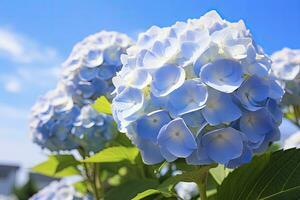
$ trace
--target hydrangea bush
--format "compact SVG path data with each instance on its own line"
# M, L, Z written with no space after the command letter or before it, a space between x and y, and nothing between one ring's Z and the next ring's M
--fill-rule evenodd
M56 89L48 93L39 100L33 108L31 122L31 131L34 142L52 151L70 150L82 148L87 152L96 152L103 148L106 142L110 140L114 137L113 130L112 117L102 113L99 113L92 108L88 104L93 103L98 97L103 95L111 99L111 93L114 89L112 82L112 77L121 69L120 54L124 53L131 43L131 41L125 34L103 31L96 34L89 36L75 46L67 61L63 65L63 76Z
M91 200L93 199L89 196L83 196L78 192L70 185L69 185L63 181L54 181L40 191L29 199L30 200Z
M251 34L242 21L231 23L224 20L214 11L206 14L199 19L191 19L186 22L178 22L169 27L161 28L154 26L144 33L140 34L136 44L127 50L127 54L121 56L122 68L113 79L116 97L112 100L112 107L113 115L121 132L125 132L141 152L143 161L148 164L155 164L165 160L170 162L180 158L185 158L188 164L197 165L216 163L224 164L228 167L236 167L251 160L253 154L264 151L271 142L279 139L278 125L281 123L282 115L277 103L283 97L283 90L277 82L271 76L271 61L254 41Z

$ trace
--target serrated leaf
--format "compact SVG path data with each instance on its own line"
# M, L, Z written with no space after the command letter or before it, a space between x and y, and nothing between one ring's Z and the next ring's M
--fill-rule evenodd
M299 199L300 195L300 150L296 149L288 149L290 150L283 151L283 150L271 153L270 152L254 158L251 163L245 165L235 170L228 175L218 189L217 200L224 200L265 200L286 199L288 200Z
M94 104L91 105L94 109L101 113L103 113L111 115L112 113L111 107L111 103L105 98L107 97L102 96L98 98L97 99Z
M226 169L224 165L218 165L217 167L213 168L212 167L209 171L211 175L214 179L216 182L216 183L220 185L223 181L228 175L232 170L227 168Z
M144 179L140 180L132 180L124 183L119 186L112 189L106 194L104 199L107 200L121 200L119 199L126 200L130 200L136 196L139 193L150 188L154 188L157 187L158 183L157 180L147 179Z
M62 177L75 175L80 173L76 166L81 163L75 159L72 155L49 155L48 160L41 163L37 165L32 168L32 171L38 173L48 176L53 177Z
M118 146L114 147L110 147L105 149L86 159L81 162L101 163L112 163L124 161L128 161L133 164L134 164L137 157L139 153L138 149L135 147L129 147Z

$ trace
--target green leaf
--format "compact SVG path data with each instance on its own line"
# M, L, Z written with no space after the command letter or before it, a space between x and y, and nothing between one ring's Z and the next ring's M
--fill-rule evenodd
M149 189L144 191L140 193L139 193L133 198L131 199L134 200L140 200L153 195L157 194L161 194L165 197L171 197L170 194L156 189Z
M124 183L119 186L112 189L106 194L104 199L107 200L121 200L119 199L126 200L130 200L136 196L139 193L150 188L156 188L158 184L157 180L147 179L140 179L138 180L132 180Z
M102 96L100 97L96 100L94 104L91 105L94 109L101 113L103 113L111 115L112 114L111 107L111 103L105 98L107 97Z
M218 189L217 199L220 200L253 200L251 199L260 200L277 200L286 199L288 200L299 199L300 195L300 149L290 149L285 151L281 150L273 153L269 152L254 158L251 163L245 165L235 170L228 175Z
M76 190L77 191L83 194L86 194L88 190L87 188L87 184L86 181L80 181L75 183L74 182L73 186Z
M111 147L107 148L84 160L82 162L102 163L112 163L124 161L128 161L133 164L135 164L135 161L139 153L138 149L135 147L129 147L118 146L114 147Z
M32 171L38 173L48 176L53 177L62 177L75 175L79 174L79 170L75 167L81 163L75 159L72 155L49 155L48 160L41 163L37 165L32 168Z
M205 172L206 172L211 168L217 166L212 165L210 166L203 166L193 171L184 172L184 173L171 177L165 181L156 188L151 189L138 194L133 200L139 200L152 195L157 194L161 194L165 197L169 197L176 196L176 195L172 190L177 183L182 181L185 182L196 182L198 181L200 176Z
M219 165L215 168L211 168L209 171L212 176L216 182L216 183L220 185L227 176L232 170L227 168L226 169L224 165Z

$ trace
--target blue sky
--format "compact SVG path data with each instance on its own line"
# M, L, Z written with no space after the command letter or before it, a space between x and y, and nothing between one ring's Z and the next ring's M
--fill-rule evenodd
M113 30L123 32L134 38L140 32L148 29L151 25L166 26L190 18L196 18L213 9L218 11L223 18L229 21L235 21L243 19L255 38L256 42L262 46L268 54L285 47L300 48L300 0L294 0L243 0L222 0L155 0L149 1L133 0L129 1L113 0L89 0L85 1L75 0L45 0L41 1L35 0L20 1L16 0L2 0L0 6L0 161L16 162L28 167L42 159L41 152L37 146L31 144L28 135L28 117L29 109L39 96L55 86L59 72L59 65L69 54L74 44L89 35L101 30Z

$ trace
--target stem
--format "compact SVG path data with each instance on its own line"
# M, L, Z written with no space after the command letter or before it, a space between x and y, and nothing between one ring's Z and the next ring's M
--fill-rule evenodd
M91 190L91 191L93 194L96 200L100 200L100 196L98 192L97 185L96 187L96 182L93 174L95 174L94 172L92 175L89 169L89 166L85 163L84 162L84 167L87 179L92 189Z
M197 183L201 199L202 200L207 200L206 187L207 183L208 171L203 172L200 176L199 179L196 183Z
M86 178L89 184L90 184L91 190L90 192L92 193L95 199L96 200L100 200L100 196L98 187L96 186L99 185L100 188L100 184L98 184L97 185L98 173L98 169L97 164L92 164L88 165L87 163L83 163L84 170ZM87 156L83 149L78 149L78 151L83 159L85 159Z
M294 115L295 117L295 121L297 126L300 127L300 121L299 123L300 117L300 107L298 106L293 106Z

